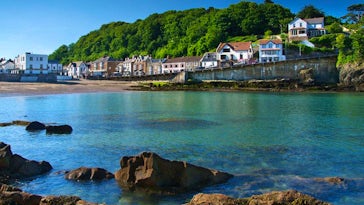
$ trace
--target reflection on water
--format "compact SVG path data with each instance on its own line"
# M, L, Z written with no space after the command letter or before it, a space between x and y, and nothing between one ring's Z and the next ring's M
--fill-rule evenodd
M25 97L1 97L0 122L19 120L50 122L69 124L74 128L71 135L47 135L43 132L29 133L21 126L1 127L0 140L12 145L12 151L29 159L49 161L54 168L49 174L27 181L20 181L18 185L25 191L43 195L77 195L86 200L110 204L182 204L199 191L211 193L218 192L237 197L245 197L274 190L296 189L335 204L363 204L364 152L364 126L364 97L359 94L305 94L269 93L177 92L127 92L108 94L78 94ZM229 172L237 176L223 184L214 186L173 197L146 196L142 194L123 192L113 180L109 181L80 183L64 180L62 172L84 166L104 168L113 173L120 168L119 161L122 156L136 155L143 151L152 151L169 160L182 160L202 166ZM347 180L342 184L330 184L314 180L315 177L341 176Z

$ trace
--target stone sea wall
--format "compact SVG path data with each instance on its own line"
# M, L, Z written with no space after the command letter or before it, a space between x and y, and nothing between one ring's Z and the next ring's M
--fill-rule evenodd
M185 79L200 81L213 80L231 80L236 81L259 80L288 79L293 80L300 80L300 70L313 69L313 80L317 83L339 83L339 74L336 67L337 57L335 56L327 56L329 57L312 58L292 60L277 62L235 66L221 69L205 69L200 71L190 72L186 73Z

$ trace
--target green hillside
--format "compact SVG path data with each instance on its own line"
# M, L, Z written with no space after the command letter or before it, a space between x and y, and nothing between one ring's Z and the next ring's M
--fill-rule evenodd
M224 42L237 36L252 35L262 35L269 30L276 34L287 29L287 24L294 16L289 9L285 8L280 5L272 3L266 3L260 4L242 1L242 2L230 6L224 9L209 8L209 9L200 8L181 11L170 11L160 14L153 14L144 20L138 20L134 23L114 22L108 24L102 25L100 29L93 31L82 37L74 44L66 45L61 46L49 56L49 59L55 59L59 60L64 64L73 61L91 61L105 55L109 55L117 59L124 58L133 55L142 55L151 54L154 58L201 55L208 51L214 50L220 42Z

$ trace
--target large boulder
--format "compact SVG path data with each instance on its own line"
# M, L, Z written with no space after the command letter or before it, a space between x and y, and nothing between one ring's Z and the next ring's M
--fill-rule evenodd
M243 205L271 205L275 204L284 205L330 205L330 203L324 202L314 198L308 195L298 192L294 190L290 190L286 191L275 191L260 195L255 195L251 197L247 198L243 198L237 199L221 194L202 194L202 193L195 195L187 205L238 205L236 204Z
M233 176L230 174L193 165L182 161L172 161L165 159L154 153L150 152L144 152L137 156L123 157L120 161L121 169L115 173L115 178L122 188L129 191L141 190L149 193L168 194L174 194L196 189L206 186L225 182Z
M16 178L25 178L34 176L42 174L48 172L52 169L52 167L49 162L44 161L38 162L33 160L29 160L24 158L20 155L14 154L11 159L10 164L9 170L10 170L12 176Z
M44 161L38 162L33 160L29 160L19 155L12 153L10 146L0 141L0 178L5 179L5 178L14 179L24 178L31 177L38 175L43 174L51 170L52 166L48 162Z
M339 80L340 78L340 83L342 86L351 87L357 91L364 91L364 64L353 64L349 63L345 65L344 64L341 68L340 66L340 73Z
M46 126L46 133L49 134L71 134L73 130L71 126L69 125L61 125L57 126Z
M29 131L38 131L46 129L46 128L45 124L41 123L37 121L34 121L30 123L26 126L26 130Z
M114 178L114 174L113 174L102 168L93 168L81 167L79 168L66 173L65 178L69 180L97 180L110 179Z

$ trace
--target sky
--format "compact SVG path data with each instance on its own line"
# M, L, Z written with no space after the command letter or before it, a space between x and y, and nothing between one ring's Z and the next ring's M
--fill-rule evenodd
M169 10L184 10L194 8L205 8L214 7L219 9L228 7L241 1L242 0L104 0L100 1L90 0L33 0L29 1L23 0L1 0L0 9L0 57L4 57L8 59L13 59L18 55L27 52L49 55L63 44L68 45L76 42L81 36L85 35L94 30L99 29L101 25L117 21L122 21L132 23L139 19L144 19L154 13L162 13ZM327 15L338 17L344 16L347 12L346 9L349 5L364 3L361 0L273 0L274 3L279 4L289 9L294 13L298 12L307 5L312 5L324 12ZM265 0L250 0L257 3L261 3Z

